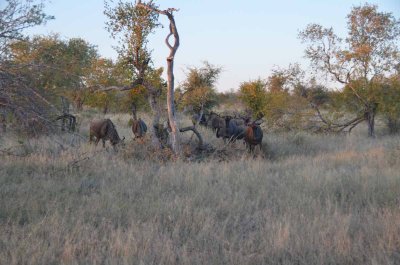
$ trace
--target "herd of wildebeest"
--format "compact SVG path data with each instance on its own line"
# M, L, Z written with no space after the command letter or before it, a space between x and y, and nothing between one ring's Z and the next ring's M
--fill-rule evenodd
M194 126L199 125L212 129L215 133L217 138L222 138L224 142L232 143L238 140L243 140L250 152L254 151L255 147L259 144L260 150L262 146L263 132L260 126L262 121L259 119L253 121L247 117L224 115L223 116L214 112L211 112L207 114L195 114L191 117ZM125 136L122 140L119 136L115 126L110 119L102 119L100 120L93 120L90 124L90 142L94 141L96 146L101 139L104 147L105 147L105 143L108 139L114 148L117 144L124 142ZM147 126L141 118L137 119L134 115L131 128L135 139L139 139L144 137L147 131ZM158 138L166 138L162 136L164 135L168 136L169 126L158 125L154 127Z

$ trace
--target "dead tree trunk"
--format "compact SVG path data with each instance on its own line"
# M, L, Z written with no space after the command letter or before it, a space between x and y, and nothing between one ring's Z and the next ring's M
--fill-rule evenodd
M169 125L171 129L170 137L171 141L172 148L175 154L180 154L180 147L179 130L177 124L175 113L174 98L174 75L173 71L174 63L174 57L177 50L179 46L179 36L174 19L173 12L178 10L171 8L164 10L159 10L151 6L142 3L139 0L137 4L143 7L154 12L164 15L166 15L169 20L170 24L169 26L170 32L166 38L165 42L170 50L170 54L167 58L167 71L168 79L167 104ZM169 38L174 35L174 43L172 46L169 42Z
M132 101L131 108L133 120L137 120L137 116L136 111L137 113L137 107L135 103L133 102Z
M150 107L153 113L153 119L152 123L150 127L150 131L152 143L153 146L157 148L161 148L161 143L158 137L158 134L157 129L159 125L160 117L161 116L157 102L157 96L155 91L151 89L148 98Z
M367 110L366 109L365 117L368 124L368 136L371 137L375 137L375 118L377 106L376 104L372 104L372 106L369 106Z
M62 110L63 115L68 114L69 114L69 102L65 97L61 96ZM66 121L65 119L62 119L61 131L65 131L65 127Z

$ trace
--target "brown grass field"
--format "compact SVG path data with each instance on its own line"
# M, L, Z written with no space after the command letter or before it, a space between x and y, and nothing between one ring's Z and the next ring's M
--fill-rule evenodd
M188 158L176 161L167 160L169 152L154 153L147 143L133 142L128 124L128 115L112 115L120 135L126 137L127 146L117 153L109 146L105 149L89 145L87 122L93 115L86 114L81 117L81 136L67 134L28 139L9 134L0 137L0 264L270 264L400 264L400 136L386 136L378 130L376 139L366 138L365 128L358 128L350 135L313 135L305 133L264 133L264 146L255 156L247 154L241 141L227 147L207 129L200 129L205 140L217 149L213 152L189 156L196 140L190 140L191 132L184 135L184 143L191 142L185 149Z

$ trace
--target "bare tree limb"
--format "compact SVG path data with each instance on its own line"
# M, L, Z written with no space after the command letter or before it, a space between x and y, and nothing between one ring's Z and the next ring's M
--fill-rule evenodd
M199 149L202 149L203 147L203 140L200 134L197 130L195 126L187 126L189 127L180 128L179 130L180 132L193 131L193 132L197 137L199 141L198 146Z

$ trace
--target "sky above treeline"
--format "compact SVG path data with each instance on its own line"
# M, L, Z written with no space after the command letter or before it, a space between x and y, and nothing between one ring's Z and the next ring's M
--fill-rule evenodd
M347 17L352 7L366 3L366 1L340 0L200 0L165 0L156 2L163 9L174 7L180 10L174 14L181 42L175 58L175 74L177 85L184 80L186 67L199 67L205 61L223 68L217 87L219 91L237 90L242 82L261 78L265 79L276 66L283 68L287 67L290 63L299 63L308 70L308 62L304 57L304 51L305 47L298 38L299 31L304 29L310 23L317 23L327 27L333 27L337 35L345 37ZM55 16L55 20L50 21L46 25L33 28L27 32L31 35L45 35L57 33L64 39L79 37L96 46L101 56L113 59L117 59L117 54L113 47L118 44L110 35L105 28L104 2L100 0L52 0L46 3L45 13ZM169 52L164 40L168 32L168 22L166 18L160 17L164 28L160 28L150 39L149 47L153 50L154 63L156 67L166 67L166 58ZM378 5L380 11L393 13L396 18L400 18L400 0L371 0L367 3ZM1 0L0 9L4 6L5 0Z

